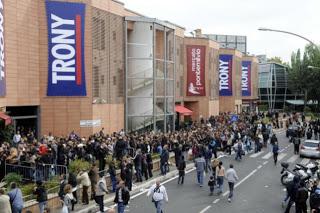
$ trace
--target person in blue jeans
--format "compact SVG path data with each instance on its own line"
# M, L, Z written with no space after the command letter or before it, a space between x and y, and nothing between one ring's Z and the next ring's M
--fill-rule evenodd
M218 187L218 191L217 194L221 194L223 189L223 185L225 174L225 169L222 165L224 164L220 161L218 166L216 168L216 178Z
M195 165L197 173L197 178L199 186L202 187L203 185L203 179L204 173L206 166L206 162L204 158L203 158L201 154L195 159Z
M109 173L112 185L112 192L115 192L116 190L117 181L116 178L116 170L114 162L111 162L109 166L108 173Z
M47 204L48 197L47 196L47 192L44 186L42 181L37 181L36 184L37 185L34 189L33 194L36 195L36 199L38 203L39 207L40 213L44 213L45 208Z
M125 208L128 203L130 199L130 195L129 191L125 186L125 185L124 181L120 181L119 185L116 191L115 196L114 202L117 204L118 213L124 213Z

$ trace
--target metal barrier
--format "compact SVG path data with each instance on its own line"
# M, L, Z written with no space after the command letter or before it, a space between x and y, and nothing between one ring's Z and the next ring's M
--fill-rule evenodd
M5 176L9 173L14 173L18 174L22 176L23 180L30 181L47 181L51 179L52 177L63 174L67 174L68 170L66 166L62 165L46 164L37 164L34 166L26 166L18 164L8 164L6 161L5 166Z

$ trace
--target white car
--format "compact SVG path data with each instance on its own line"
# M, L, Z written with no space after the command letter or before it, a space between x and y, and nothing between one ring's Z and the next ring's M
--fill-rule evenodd
M318 140L306 140L301 144L300 149L300 157L309 157L320 158L320 141Z

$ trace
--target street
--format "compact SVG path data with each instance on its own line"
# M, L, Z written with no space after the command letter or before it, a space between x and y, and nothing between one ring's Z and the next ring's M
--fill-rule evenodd
M274 166L272 154L266 149L259 153L249 153L239 162L235 161L233 156L225 156L220 159L224 163L224 167L227 169L230 163L234 164L234 167L238 174L239 180L235 185L234 200L229 204L227 200L228 192L228 187L226 182L224 182L224 193L219 196L209 196L209 189L207 183L209 174L205 178L205 186L201 189L196 183L196 176L194 170L186 175L184 185L177 185L177 179L171 180L165 184L169 199L169 203L165 205L165 211L171 213L193 213L216 212L224 212L229 213L233 212L242 213L259 213L263 212L274 213L279 213L284 211L281 206L281 202L285 194L285 190L280 181L280 173L281 169L280 162L284 161L288 162L292 165L299 162L304 164L308 163L311 159L302 159L297 155L293 155L293 148L288 141L283 131L278 135L281 153L279 153L279 162L277 166ZM137 195L133 196L126 211L131 213L152 212L156 212L150 198L146 198L146 193L141 192Z

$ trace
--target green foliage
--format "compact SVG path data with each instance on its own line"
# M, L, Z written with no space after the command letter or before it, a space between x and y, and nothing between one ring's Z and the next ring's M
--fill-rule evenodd
M4 178L4 180L9 188L11 186L9 185L13 182L17 183L18 185L21 184L22 178L22 176L15 173L8 173Z
M20 186L20 188L22 192L23 197L28 196L33 194L33 191L35 187L35 184L31 183L29 184L27 184ZM33 196L30 196L28 200L31 199L32 199Z
M320 66L320 51L319 47L316 47L312 45L306 45L303 56L302 56L299 48L297 52L293 52L291 58L291 67L288 72L288 86L291 91L297 94L303 94L305 103L307 103L310 100L318 100L318 109L319 111L320 97L320 88L318 84L320 77L320 69L316 68ZM314 69L310 69L309 66L317 67Z
M0 122L0 140L7 142L11 142L11 141L13 137L14 132L14 128L13 125L10 125L6 126L5 127L4 122L2 119Z
M258 105L259 112L260 110L261 112L264 111L268 111L268 105Z
M82 170L89 170L90 168L90 163L84 160L77 159L73 161L69 164L69 171L74 173L76 174L80 172Z
M266 61L280 64L287 66L288 66L288 63L287 62L283 62L281 58L281 57L276 56L271 58L270 58Z

